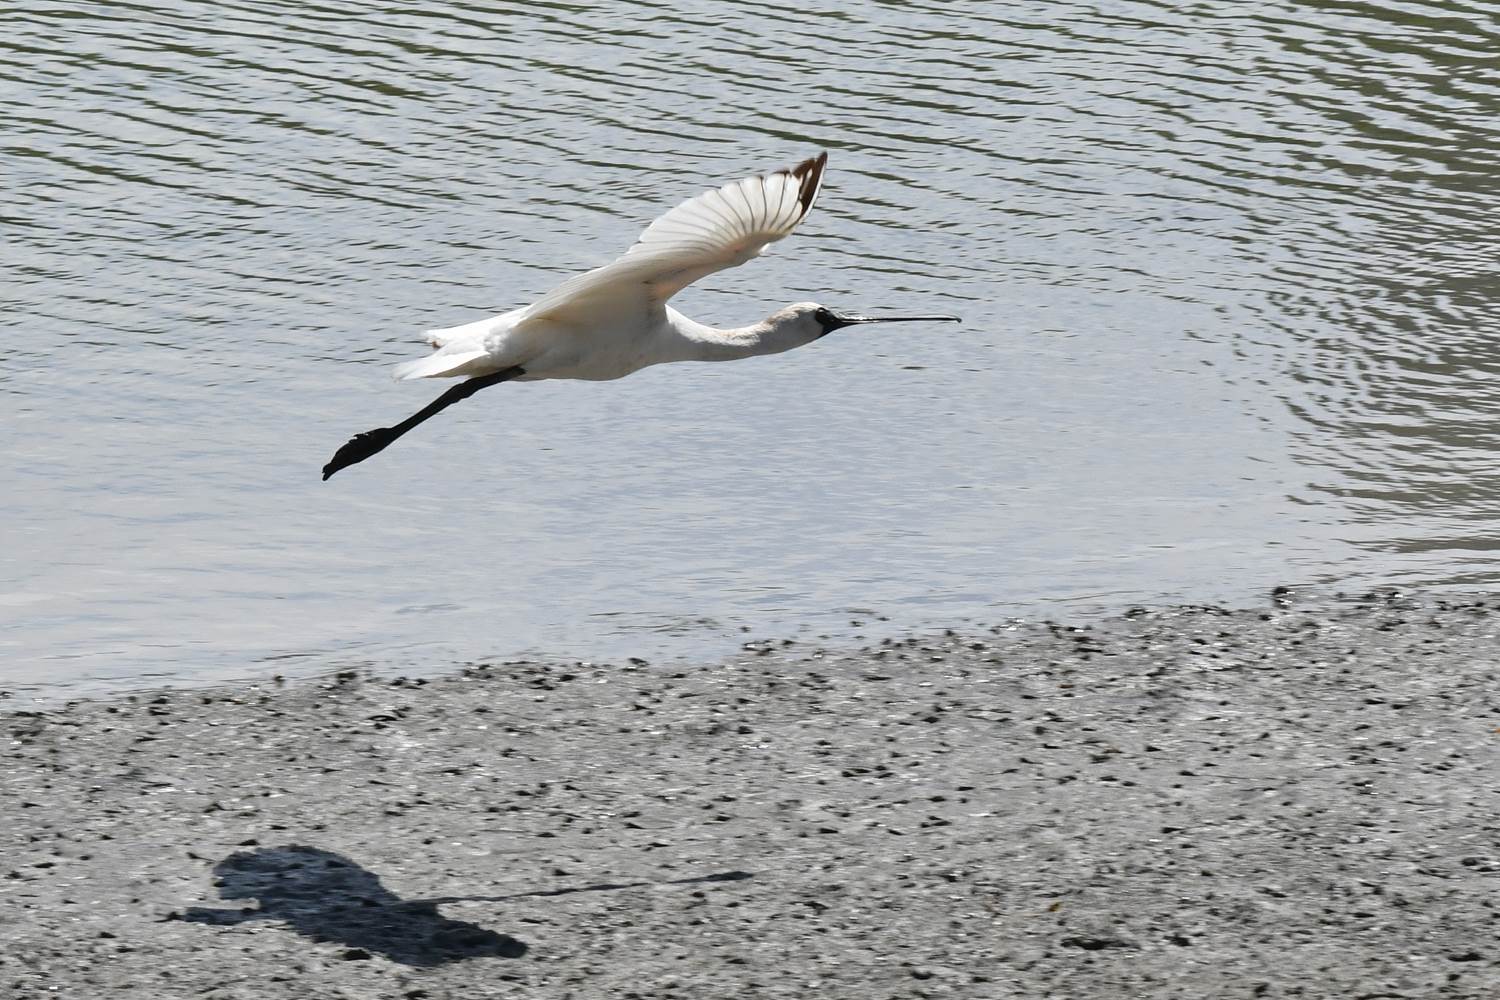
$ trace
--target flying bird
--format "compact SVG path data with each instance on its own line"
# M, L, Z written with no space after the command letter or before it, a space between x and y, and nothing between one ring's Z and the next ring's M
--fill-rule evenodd
M374 455L429 418L483 388L504 382L554 379L613 380L655 364L683 361L723 361L782 352L811 343L838 329L860 324L902 321L960 321L951 315L879 317L839 312L809 301L790 305L747 327L721 329L698 323L666 305L671 297L701 277L742 264L760 254L768 245L789 235L810 211L819 192L827 159L826 151L791 168L734 182L685 201L652 222L625 254L610 263L567 280L530 305L485 320L426 333L434 353L396 367L397 379L464 378L420 411L397 424L356 434L323 466L322 479Z

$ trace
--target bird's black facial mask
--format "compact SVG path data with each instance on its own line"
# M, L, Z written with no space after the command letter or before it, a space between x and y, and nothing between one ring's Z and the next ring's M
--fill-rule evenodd
M843 326L842 318L827 308L819 308L813 313L814 319L819 323L821 330L820 338Z

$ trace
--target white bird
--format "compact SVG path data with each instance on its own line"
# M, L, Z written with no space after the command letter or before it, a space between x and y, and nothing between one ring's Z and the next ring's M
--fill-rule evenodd
M786 351L812 342L841 327L874 322L911 321L960 321L954 316L875 317L839 313L810 301L791 305L748 327L720 329L700 324L665 304L684 287L711 273L743 264L792 232L813 206L820 188L827 157L826 151L792 168L731 183L683 202L650 224L633 246L617 260L564 282L531 305L478 322L427 332L434 354L397 366L396 376L401 379L462 377L466 379L400 424L359 433L339 449L322 470L323 479L368 458L449 405L499 382L553 379L613 380L653 364L682 361L722 361Z

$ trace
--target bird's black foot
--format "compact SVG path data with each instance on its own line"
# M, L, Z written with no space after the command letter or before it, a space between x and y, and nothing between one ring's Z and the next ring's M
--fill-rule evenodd
M322 478L324 482L337 472L349 466L359 463L378 453L399 437L400 433L392 428L377 428L354 435L349 441L339 448L322 470Z

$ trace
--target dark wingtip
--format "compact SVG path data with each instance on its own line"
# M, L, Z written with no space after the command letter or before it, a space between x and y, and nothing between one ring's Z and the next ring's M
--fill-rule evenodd
M800 181L798 198L801 209L801 215L805 216L812 207L818 194L827 160L827 151L822 151L817 156L806 159L790 170L790 175Z

